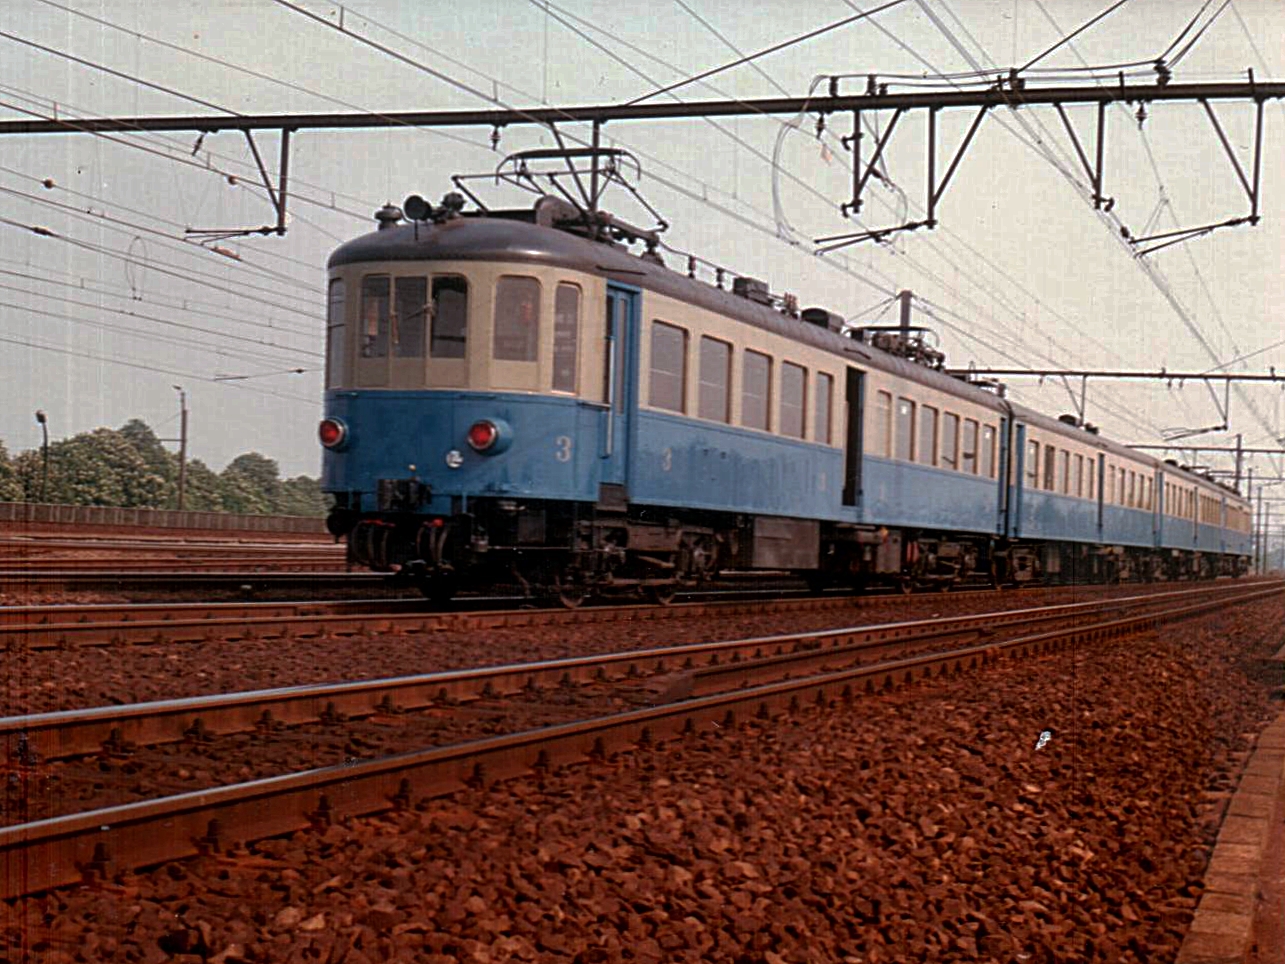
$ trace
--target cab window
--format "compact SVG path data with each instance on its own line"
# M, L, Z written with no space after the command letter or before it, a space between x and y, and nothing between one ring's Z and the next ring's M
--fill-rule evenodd
M539 338L540 282L534 278L519 276L502 276L497 283L495 306L493 352L495 360L530 362L537 360Z
M361 313L361 356L365 358L381 358L387 356L389 325L390 278L386 275L371 275L363 278Z
M427 279L423 277L400 277L395 280L394 291L395 311L392 317L391 329L395 357L408 358L422 358L424 350L425 321L429 311L427 296Z
M575 393L577 385L577 366L578 328L581 294L579 286L561 282L556 289L555 304L553 358L553 378L552 387L553 391Z
M458 276L438 276L433 279L432 292L432 313L429 352L431 357L439 359L465 358L468 317L468 285L466 279Z
M334 387L341 384L345 377L346 347L345 308L345 281L339 277L329 282L327 313L327 387Z

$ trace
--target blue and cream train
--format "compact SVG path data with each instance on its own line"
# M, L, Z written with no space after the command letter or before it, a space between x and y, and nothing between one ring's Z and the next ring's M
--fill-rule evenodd
M1249 504L1226 486L1119 445L1064 419L1049 418L910 358L910 340L895 333L853 339L829 311L780 307L759 283L738 278L730 291L665 266L653 247L634 255L609 215L583 216L564 202L545 197L531 210L462 214L456 201L408 224L394 207L379 212L379 229L341 246L330 257L323 486L336 502L327 523L357 564L414 578L430 595L515 583L573 604L588 594L635 590L662 598L724 570L790 570L818 584L886 581L908 588L982 578L1001 583L1072 579L1099 580L1208 577L1244 573L1250 549Z

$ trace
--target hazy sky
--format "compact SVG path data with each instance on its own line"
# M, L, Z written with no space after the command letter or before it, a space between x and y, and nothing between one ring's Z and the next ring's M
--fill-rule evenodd
M1275 101L1267 107L1260 226L1224 230L1147 258L1147 272L1118 235L1121 223L1140 235L1246 215L1249 203L1205 113L1197 104L1149 104L1142 122L1124 105L1109 111L1105 193L1117 199L1111 216L1095 213L1061 121L1048 107L990 113L938 207L939 227L817 258L813 239L853 228L837 211L850 194L849 156L838 143L851 120L834 116L819 138L811 115L782 138L782 117L608 124L606 135L641 158L643 193L669 222L668 243L863 322L896 321L889 297L907 287L924 301L915 320L934 326L951 365L1197 370L1285 368L1280 284L1285 218L1285 108ZM0 144L0 219L54 230L54 239L0 222L0 436L13 452L39 444L34 409L45 409L55 438L141 416L166 437L177 435L177 384L186 387L192 408L190 454L217 468L249 448L279 459L284 475L318 472L324 260L335 245L372 228L375 208L413 193L440 198L454 173L491 171L504 153L553 143L547 130L510 127L493 153L488 129L299 132L292 142L289 234L219 242L240 261L183 242L183 228L254 227L274 221L240 134L6 136ZM57 0L0 0L0 117L415 110L619 102L853 15L859 6L847 0L660 0L644 5L572 0L357 2L342 8L343 34L300 11L340 24L340 6L253 0ZM677 91L682 100L806 95L817 77L834 73L905 75L900 84L944 84L936 75L1023 64L1110 5L1104 0L908 0L884 12ZM1174 66L1175 81L1281 80L1285 3L1235 0ZM1197 0L1132 0L1036 65L1058 70L1156 59L1202 8ZM1210 426L1221 420L1206 388L1090 382L1088 418L1120 441L1157 443L1166 429ZM923 217L926 131L922 114L902 119L886 152L887 183L871 183L861 223L876 228ZM1281 386L1248 387L1231 401L1231 433L1202 436L1201 443L1268 445L1285 432ZM1247 172L1252 165L1253 106L1219 103L1217 113ZM1063 386L1012 380L1012 395L1051 414L1072 410ZM939 175L972 117L966 109L939 115ZM1067 108L1086 145L1093 139L1094 107ZM264 133L259 148L275 170L278 138ZM608 201L607 207L641 220L629 203ZM379 42L411 63L377 51L357 38ZM1031 86L1055 82L1052 74L1029 73ZM1171 60L1219 5L1212 4ZM132 76L204 103L141 85ZM1257 472L1279 474L1260 456Z

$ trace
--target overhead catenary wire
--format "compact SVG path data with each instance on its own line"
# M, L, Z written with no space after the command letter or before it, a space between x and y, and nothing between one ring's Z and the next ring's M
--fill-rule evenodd
M1195 319L1181 302L1157 264L1149 262L1141 266L1184 324L1215 362L1219 361L1216 349L1205 342L1206 336ZM1240 351L1233 336L1189 246L1184 246L1186 256L1216 320L1231 341L1233 350ZM1160 169L1144 130L1139 125L1139 136L1162 198L1168 197ZM1259 411L1245 387L1238 384L1232 387L1237 396L1246 406L1259 424L1270 431L1266 418ZM1057 29L1062 29L1040 1L1035 2L1047 20ZM1178 225L1177 215L1171 203L1166 203L1164 207L1174 225ZM1112 236L1119 242L1121 238L1117 231ZM1112 219L1118 227L1119 219L1112 215ZM1125 105L1118 105L1119 109L1127 112ZM1140 263L1147 259L1134 259ZM1223 11L1221 7L1214 17ZM1199 39L1199 33L1192 43Z
M898 6L908 0L891 0L869 11L828 24L807 33L773 45L751 54L742 56L735 61L703 72L646 94L627 102L626 106L636 105L664 93L668 93L672 91L758 59L866 18Z
M1215 362L1219 360L1216 353L1208 344L1203 334L1172 291L1158 267L1147 259L1135 258L1136 263L1170 305L1183 323ZM1119 231L1121 224L1117 215L1107 211L1097 210L1098 217L1112 227L1111 235L1125 250L1129 250L1129 245ZM1064 164L1055 164L1058 170L1068 182L1073 185L1083 199L1090 200L1091 193ZM1265 421L1239 385L1234 389L1258 420L1266 427ZM946 29L921 0L921 4L939 29ZM956 43L957 49L973 63L971 56ZM951 9L943 2L944 9Z
M1094 25L1128 2L1128 0L1117 0L1112 5L1072 32L1062 38L1050 47L1017 69L1018 74L1022 73L1044 58L1072 40L1076 36Z
M32 315L63 320L78 325L96 328L132 337L184 347L252 364L281 364L281 359L246 352L236 353L200 340L169 335L153 331L146 331L99 320L87 319L30 305L22 305L0 300L0 308ZM0 285L0 289L17 290L5 285ZM92 308L97 306L74 302Z
M321 352L281 345L227 332L163 318L148 314L75 299L64 295L56 295L8 284L0 283L0 289L106 312L160 325L214 336L232 341L239 342L282 354L295 356L302 355L314 358L323 357ZM255 351L255 355L272 363L280 363L281 359ZM22 306L10 304L5 307L18 308Z
M3 336L0 336L0 342L13 345L107 363L155 373L170 375L221 385L257 394L306 403L314 408L317 400L313 397L301 396L258 387L244 385L240 382L216 382L213 376L185 370L180 370L88 352Z
M189 270L182 272L161 267L150 261L144 266L165 275L196 283L241 298L253 301L260 305L268 305L283 311L319 320L320 316L315 312L263 299L260 295L270 290L243 285L240 289L206 280L199 273ZM0 216L0 223L47 238L57 240L69 245L131 263L139 263L123 252L57 232L39 225L28 224Z
M270 318L266 324L258 318L252 319L215 310L207 303L194 298L165 299L153 293L130 292L126 288L98 280L89 281L82 276L41 265L38 269L47 273L60 274L63 278L52 278L30 273L38 267L20 259L0 258L0 263L22 266L31 269L26 272L0 268L0 276L17 278L94 294L129 302L151 305L160 308L176 309L186 314L194 314L260 330L266 330L285 335L297 334L315 340L316 330L289 325ZM259 339L250 339L259 344Z

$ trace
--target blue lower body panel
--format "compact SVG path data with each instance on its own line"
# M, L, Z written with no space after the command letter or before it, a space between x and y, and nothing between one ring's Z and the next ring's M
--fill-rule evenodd
M855 507L845 513L840 505L843 486L843 453L838 449L722 425L650 412L639 412L634 429L635 443L629 467L629 497L633 503L827 520L856 519Z
M880 525L913 527L955 532L970 532L991 535L997 534L997 481L931 467L867 456L863 463L862 487L863 491L862 521Z

